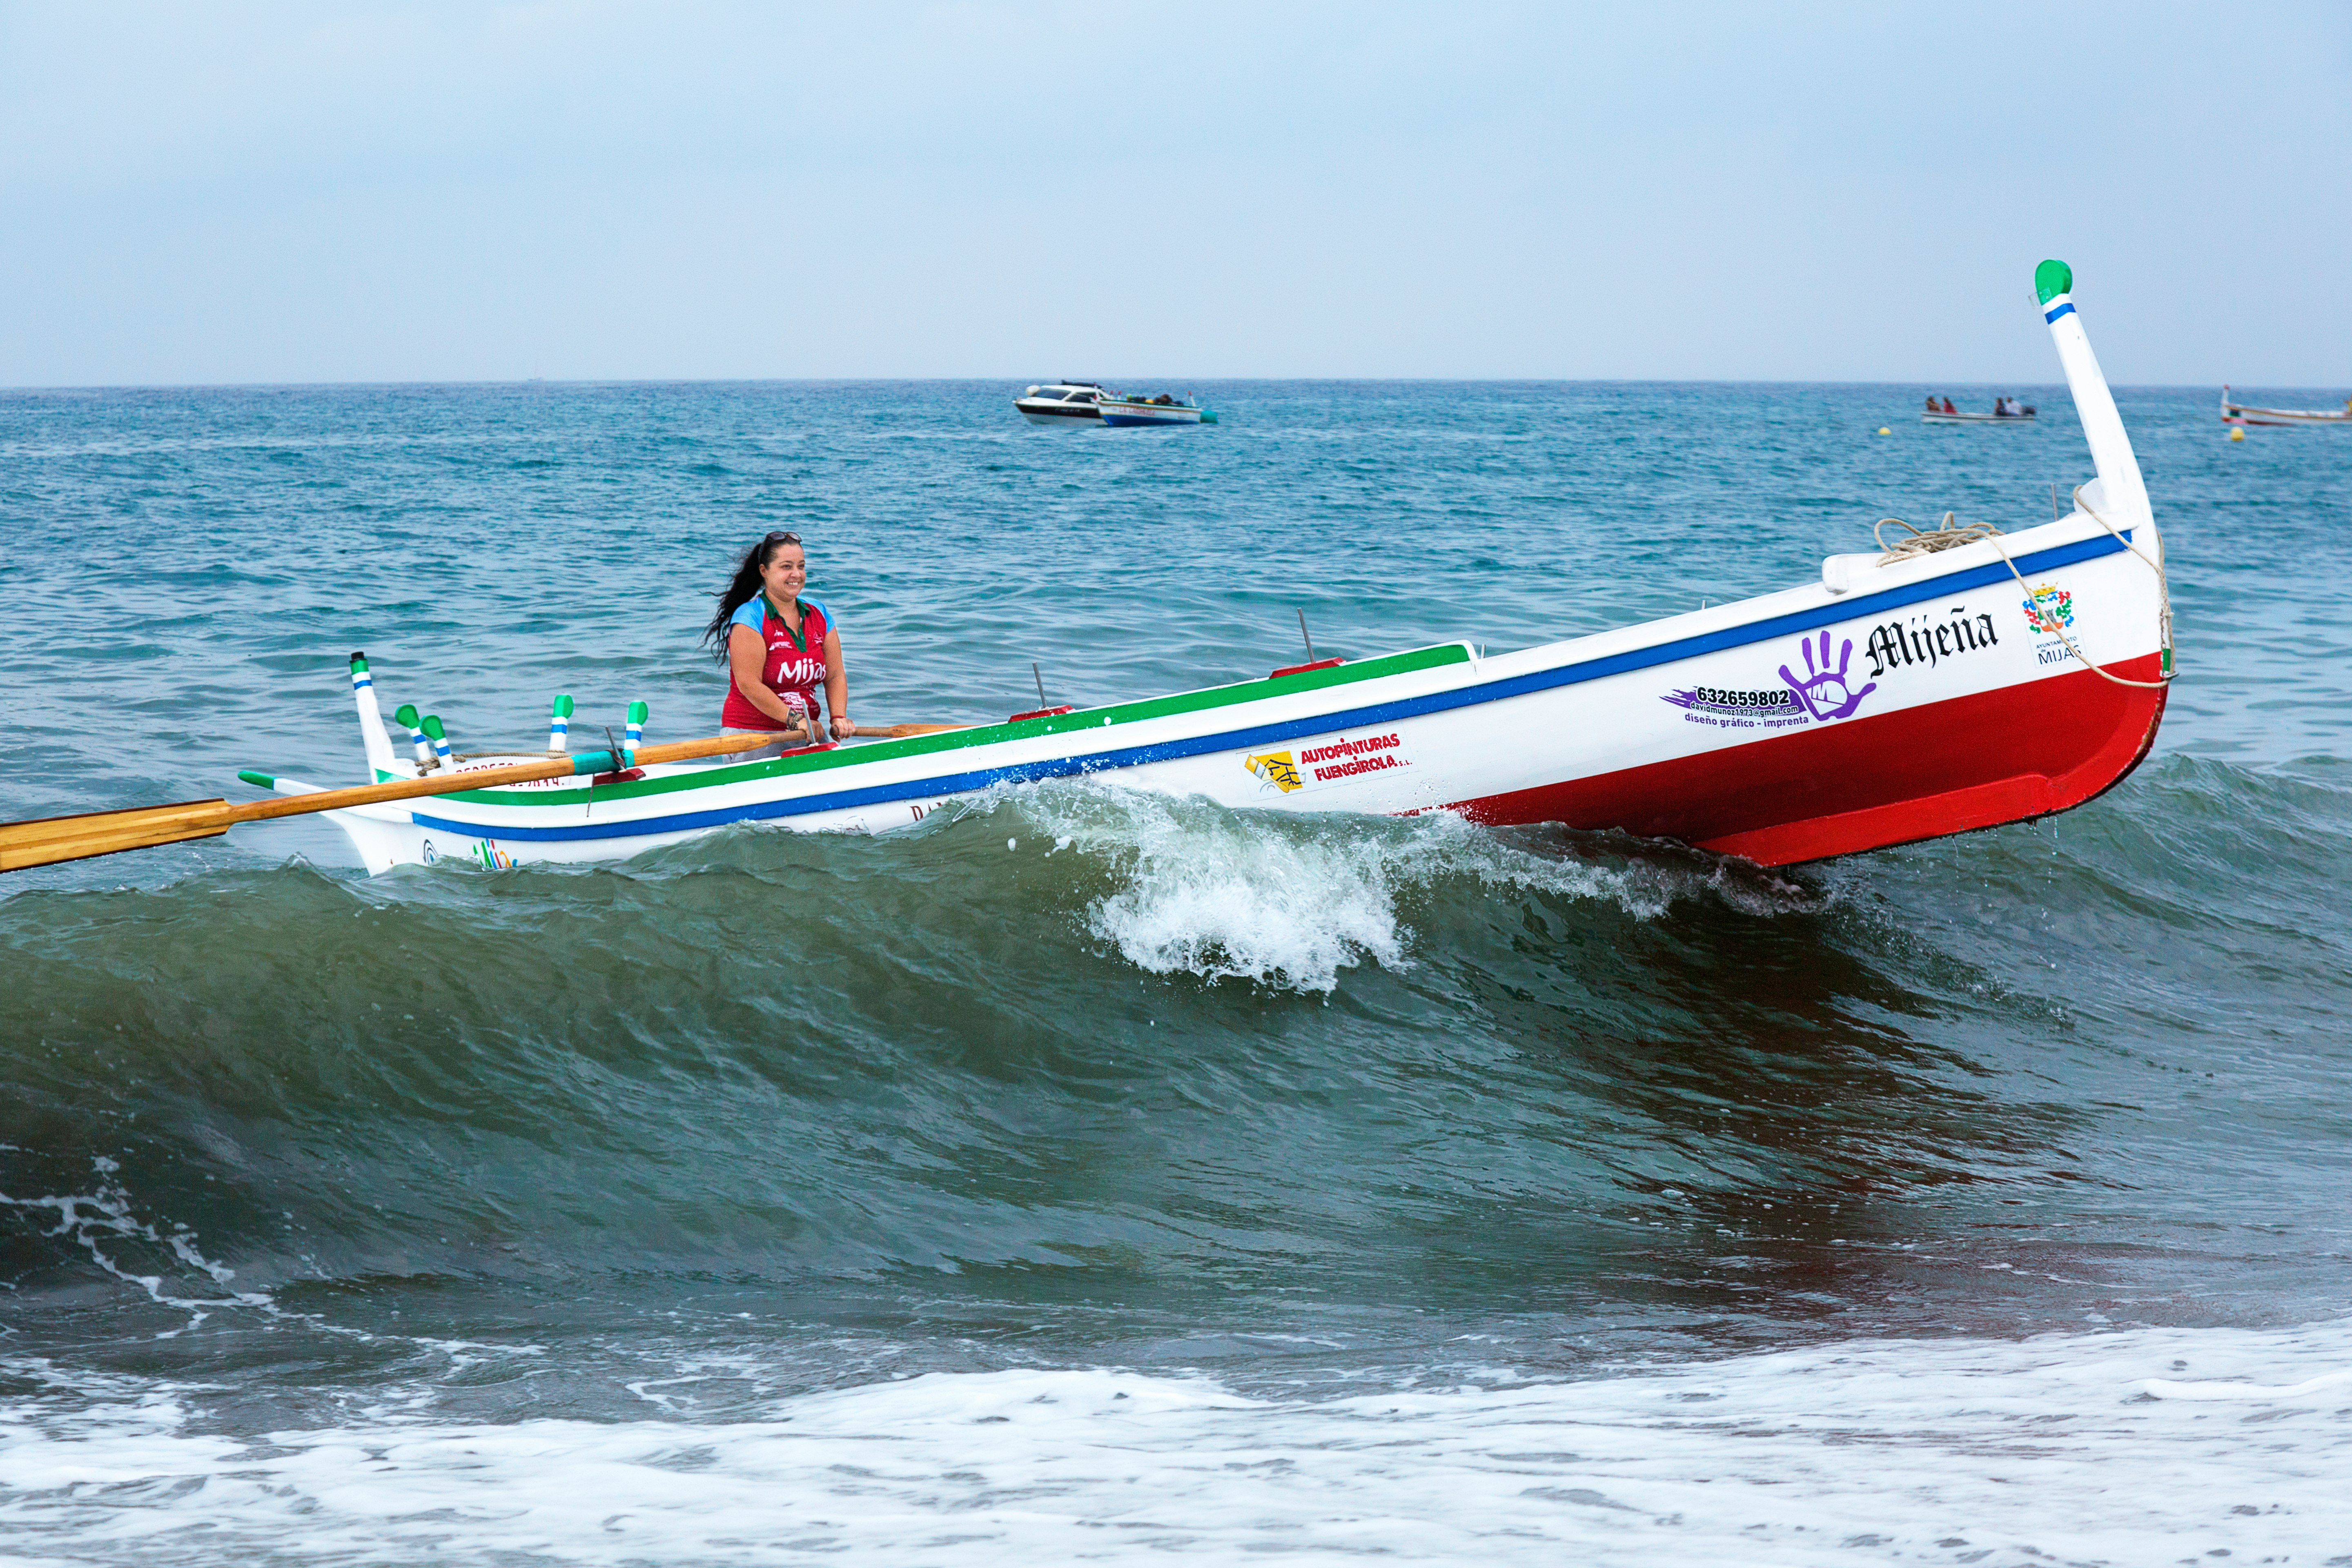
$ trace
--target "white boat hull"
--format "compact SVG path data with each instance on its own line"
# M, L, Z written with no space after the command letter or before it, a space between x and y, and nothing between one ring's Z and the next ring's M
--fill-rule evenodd
M2345 408L2334 410L2286 409L2245 405L2232 400L2230 395L2231 388L2225 384L2222 389L2221 417L2225 424L2243 426L2352 426L2352 400L2347 400Z
M1063 428L1100 427L1102 421L1099 412L1094 405L1062 403L1034 405L1028 400L1016 400L1015 406L1024 419L1034 425Z
M1106 402L1101 410L1102 422L1108 426L1134 426L1194 425L1217 422L1213 411L1191 405Z

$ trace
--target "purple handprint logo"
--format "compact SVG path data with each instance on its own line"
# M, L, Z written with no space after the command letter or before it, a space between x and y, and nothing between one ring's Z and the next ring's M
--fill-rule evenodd
M1853 653L1852 640L1843 642L1835 669L1830 668L1831 632L1821 633L1818 661L1811 637L1801 643L1808 677L1801 682L1785 663L1778 673L1810 715L1819 721L1841 719L1853 714L1863 699L1877 689L1875 680L1854 690L1848 683L1847 675Z

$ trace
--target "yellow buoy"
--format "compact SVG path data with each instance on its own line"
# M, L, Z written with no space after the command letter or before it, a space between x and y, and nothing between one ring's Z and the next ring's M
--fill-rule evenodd
M1878 430L1878 434L1884 436L1891 433L1890 429L1885 426L1881 426Z
M2233 428L2230 434L2230 439L2236 441L2242 441L2245 438L2243 428Z

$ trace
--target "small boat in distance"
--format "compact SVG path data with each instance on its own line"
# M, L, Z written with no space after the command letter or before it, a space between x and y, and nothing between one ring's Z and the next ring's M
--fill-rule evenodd
M1029 423L1050 426L1097 426L1102 420L1097 405L1101 399L1118 395L1094 382L1064 382L1032 384L1015 401L1015 407Z
M1216 412L1197 405L1189 398L1180 399L1165 393L1150 398L1128 397L1108 393L1100 402L1100 418L1107 426L1163 426L1219 423Z
M2221 417L2224 423L2238 426L2352 426L2352 398L2347 398L2343 410L2314 410L2281 409L2239 404L2231 399L2231 386L2225 384L2221 392Z
M2035 422L2036 409L2014 398L2004 396L1997 399L1992 412L1983 414L1958 411L1949 398L1928 396L1921 422L1927 424L2021 424Z

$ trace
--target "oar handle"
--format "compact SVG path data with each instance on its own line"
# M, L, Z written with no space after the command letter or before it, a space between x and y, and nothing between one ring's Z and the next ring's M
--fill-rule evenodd
M548 760L455 771L419 779L404 779L234 805L219 800L0 824L0 871L89 858L131 849L221 835L232 825L559 777L623 771L635 764L682 761L761 749L775 743L781 732L721 736L622 752L596 751Z

